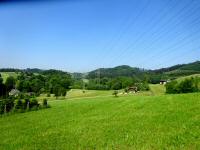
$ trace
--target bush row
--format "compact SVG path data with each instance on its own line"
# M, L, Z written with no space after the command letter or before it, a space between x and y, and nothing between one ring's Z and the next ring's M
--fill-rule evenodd
M199 88L200 82L200 78L194 77L196 78L190 77L192 78L189 78L179 82L175 80L175 81L170 82L166 84L166 93L171 94L182 93L186 93L199 92L200 90L200 86Z
M10 98L6 99L0 100L0 114L2 114L10 112L23 112L33 110L37 110L43 108L47 108L49 107L47 99L44 99L42 104L43 105L39 104L38 100L34 98L28 99L29 98L23 99L17 99Z

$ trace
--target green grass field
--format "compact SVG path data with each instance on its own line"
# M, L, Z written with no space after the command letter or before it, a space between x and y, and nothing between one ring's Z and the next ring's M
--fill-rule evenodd
M151 84L149 85L150 87L150 91L152 95L161 95L165 94L166 90L165 85L155 84Z
M113 92L112 90L108 91L110 90L105 91L97 90L83 90L86 92L82 92L84 91L80 89L71 89L71 90L67 92L67 96L65 97L58 97L58 100L64 100L75 99L90 98L105 97L111 97ZM51 94L51 97L47 97L47 95L45 94L41 94L38 98L40 101L44 99L45 98L49 99L50 101L55 100L54 94Z
M79 89L71 89L67 94L67 98L76 98L91 97L106 96L112 96L113 91L108 91L110 90L105 91L95 90L84 90L86 92L82 92L84 91Z
M16 150L43 149L62 150L67 149L71 150L76 149L131 149L176 149L185 150L183 149L193 150L200 149L200 93L195 93L193 94L170 95L154 96L127 96L115 98L114 97L96 98L88 98L69 100L57 100L50 102L52 107L48 109L17 114L13 114L9 116L4 116L0 118L0 149L5 150Z
M76 99L89 98L108 97L112 97L113 91L114 90L104 90L106 91L100 90L83 90L86 92L82 92L84 91L80 89L71 89L71 90L67 92L67 96L65 97L59 97L58 99L64 100L65 99ZM150 85L150 91L141 91L137 93L131 93L126 95L122 94L124 91L125 90L121 90L117 91L120 93L118 94L120 97L125 96L148 96L157 95L161 95L165 94L165 87L162 85L154 84L156 85ZM37 98L40 100L47 98L50 100L55 100L55 98L52 94L51 97L47 97L46 94L41 94L40 97Z

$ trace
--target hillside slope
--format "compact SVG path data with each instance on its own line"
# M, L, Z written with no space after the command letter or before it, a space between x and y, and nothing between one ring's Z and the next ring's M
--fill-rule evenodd
M140 79L141 78L143 79L145 75L151 76L156 75L174 77L180 77L180 76L196 74L200 73L200 61L197 61L192 63L186 64L176 65L171 67L158 69L156 70L147 70L139 68L132 67L124 65L123 66L119 66L112 68L102 68L89 72L87 77L90 78L97 78L98 76L112 78L123 76L128 77L135 77Z
M170 76L175 77L177 77L191 75L200 73L200 61L198 61L191 63L187 64L177 65L167 68L156 70L154 71L156 72L163 73Z
M129 97L121 97L117 98L111 97L79 100L55 101L51 102L51 108L47 109L2 117L0 119L0 129L1 133L0 140L1 142L0 149L10 149L14 150L21 149L71 149L69 150L78 149L167 149L200 149L200 98L199 100L200 94L171 95L147 97L143 96Z
M90 78L96 78L99 74L102 78L104 77L111 78L122 77L120 76L130 77L134 76L140 78L142 74L143 77L143 75L146 71L143 70L143 69L131 67L126 65L121 65L123 66L119 66L112 68L102 68L89 72L87 77Z
M171 67L158 69L156 70L147 70L140 68L132 67L125 65L119 66L112 68L100 68L90 72L86 73L71 73L71 75L74 79L79 80L83 78L93 79L101 77L102 78L108 78L127 77L131 77L136 79L137 80L143 80L149 78L150 80L151 81L156 80L155 84L156 82L157 84L160 79L177 78L182 76L186 76L196 74L200 74L200 61L196 61L196 62L185 64L176 65ZM10 73L24 72L42 74L50 73L55 72L61 72L63 71L55 70L43 70L35 68L31 69L27 68L29 69L22 69L24 70L16 69L0 69L4 77ZM62 73L66 73L68 72L64 72Z

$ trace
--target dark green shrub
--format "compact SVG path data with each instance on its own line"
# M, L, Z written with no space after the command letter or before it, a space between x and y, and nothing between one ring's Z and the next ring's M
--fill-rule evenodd
M47 102L47 99L44 99L43 101L43 105L40 107L38 106L40 106L37 100L38 99L32 98L34 99L27 99L29 98L23 99L16 99L16 100L12 98L8 98L10 99L6 99L0 100L0 114L5 114L3 113L11 112L13 110L15 112L25 112L29 110L30 107L30 110L38 110L40 108L49 108L50 107Z
M3 114L4 112L4 108L5 108L3 100L0 100L0 114Z
M24 99L25 97L26 96L22 93L21 92L18 96L19 99Z
M59 92L61 96L65 97L67 94L67 92L65 88L61 88Z
M179 93L190 93L195 92L195 88L193 82L193 80L191 79L185 79L185 80L181 82L178 86Z
M117 97L118 97L118 91L116 89L113 93L114 96Z
M0 114L6 113L11 111L13 109L14 105L14 100L12 99L3 99L1 100L0 101Z
M35 111L39 109L39 105L36 105L30 108L32 109L30 110Z
M43 107L47 108L48 107L48 103L47 99L43 99Z
M118 90L122 88L122 84L119 82L117 82L113 84L112 89L114 90Z
M138 89L136 90L141 91L148 91L150 89L148 83L136 83L135 85Z
M170 94L174 94L179 92L178 87L177 89L178 85L178 82L177 81L173 81L166 84L166 93Z
M21 99L17 99L16 101L15 99L15 108L16 110L20 109L24 109L24 105L22 100Z
M39 103L38 103L37 99L34 98L30 100L29 108L32 108L30 109L34 108L38 108L39 107Z
M182 81L179 82L175 81L170 82L166 84L166 93L170 94L181 93L187 93L198 92L200 89L199 87L200 83L199 78L189 78L191 79L186 79Z
M51 97L50 92L49 94L48 92L47 97Z

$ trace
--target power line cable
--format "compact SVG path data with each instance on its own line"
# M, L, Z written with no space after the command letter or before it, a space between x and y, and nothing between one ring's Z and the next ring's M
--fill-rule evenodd
M169 31L163 33L158 36L157 35L156 41L154 38L153 42L152 42L150 47L145 47L145 50L151 49L153 47L153 43L156 44L160 38L160 36L161 38L163 34L168 35L166 34L170 33L171 30L167 30ZM181 20L174 25L177 26L183 22ZM150 58L154 58L156 56L154 55ZM180 33L176 35L182 35ZM162 53L162 51L159 51L159 53ZM143 59L142 62L144 61ZM189 16L188 15L188 17L189 17ZM181 31L180 30L180 32L181 32ZM166 39L166 36L165 37ZM146 60L146 59L145 58L145 60Z
M114 62L115 59L117 59L126 53L127 51L134 43L131 44L118 55L110 62ZM149 20L151 21L147 23L149 24L150 22L153 23L155 24L152 24L150 25L154 27L156 26L154 25L158 23L156 22L152 22L155 21L156 16L155 18L155 16L151 16L151 18ZM146 33L148 32L144 31L138 35L140 36L134 41L139 41L139 38L140 40L142 36ZM159 19L163 16L161 15L159 16L161 17L156 20L161 20ZM163 15L165 15L169 12L167 12Z
M110 53L114 50L114 46L115 48L118 43L119 45L120 40L124 37L122 36L126 33L125 32L129 31L127 30L136 23L136 19L137 21L139 17L140 18L144 12L143 10L147 9L149 7L150 1L151 0L148 0L146 4L143 8L141 12L139 13L138 14L135 18L135 19L130 22L130 24L128 24L126 28L120 33L118 37L110 48L106 54L103 58L105 59L105 57L110 56L108 55L113 53Z
M161 55L156 54L158 55L154 55L149 58L148 59L153 59L157 57L159 57L163 55L165 55L169 52L171 51L169 50L176 48L176 46L181 45L178 43L181 43L188 39L189 39L193 36L189 35L188 35L184 37L183 38L181 33L180 35L181 30L179 33L179 35L181 38L179 41L171 45L167 48L164 50L162 48L160 52L159 50L159 54ZM197 24L196 25L198 26L200 22L200 20L193 22L194 24L193 25ZM194 41L193 39L192 41L184 43L186 46L191 42L195 42ZM200 30L198 29L193 32L190 34L194 34ZM145 63L147 60L146 58L142 63Z
M131 46L135 43L131 43L133 44L129 45L129 47L124 50L129 50L127 49L131 48ZM187 6L189 5L185 5L182 9L180 9L179 13L180 12ZM138 42L139 37L137 40ZM142 37L141 35L140 39ZM125 51L122 52L125 53ZM167 25L166 23L165 26ZM122 55L121 53L120 56ZM191 4L191 3L190 2L190 4ZM174 17L173 16L173 18L174 18ZM155 35L155 32L154 33ZM162 35L162 34L161 33L161 35ZM151 43L151 45L152 45L152 44ZM113 61L112 60L112 62L113 62Z
M102 57L101 55L101 63L104 64L102 63L106 61L104 61L107 56L109 56L109 54L112 54L112 51L116 45L116 41L117 43L118 42L122 39L123 35L128 29L130 27L134 24L135 24L137 19L141 16L144 11L143 10L147 8L149 6L150 0L148 0L145 4L144 8L143 6L141 10L138 14L137 14L135 18L132 20L131 21L120 33L116 40L112 39L112 41L115 41L115 43L112 44L110 50L109 48L109 52L108 50Z

